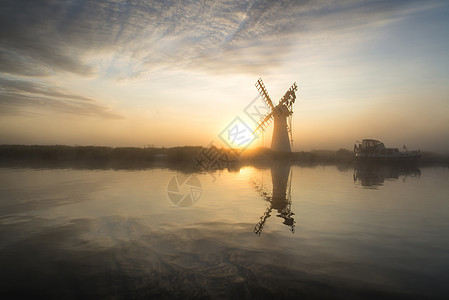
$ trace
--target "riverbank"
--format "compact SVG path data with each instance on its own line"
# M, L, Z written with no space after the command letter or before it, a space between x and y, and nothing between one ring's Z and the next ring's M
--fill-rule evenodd
M165 148L149 147L142 148L134 147L77 146L50 145L0 145L0 166L7 167L53 167L98 168L126 168L137 169L158 166L183 166L190 169L202 169L197 160L207 153L212 156L210 149L199 146L190 146ZM335 150L317 150L306 152L279 153L263 148L245 150L240 154L228 149L222 149L220 153L225 155L219 164L214 164L220 168L245 165L269 163L273 161L287 161L293 164L354 164L353 152L345 149ZM428 152L422 152L422 157L418 160L418 165L440 165L449 166L449 155L445 155Z

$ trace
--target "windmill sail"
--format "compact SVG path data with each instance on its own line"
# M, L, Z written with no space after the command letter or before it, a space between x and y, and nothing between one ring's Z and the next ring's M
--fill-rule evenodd
M274 110L274 106L270 97L269 96L264 84L261 78L260 77L255 85L263 99L266 104L273 110Z
M280 104L284 104L290 107L291 109L291 105L295 102L296 96L296 92L298 88L296 82L295 82L284 95L281 99L279 103Z
M270 125L273 120L273 113L271 112L272 113L268 113L262 117L259 123L254 131L257 134L261 134L263 130L264 131L266 127Z

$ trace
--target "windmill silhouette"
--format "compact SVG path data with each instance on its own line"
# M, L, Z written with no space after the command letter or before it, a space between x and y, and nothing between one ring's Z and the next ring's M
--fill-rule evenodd
M291 152L291 143L293 143L292 134L292 115L293 113L292 106L296 98L296 92L298 89L296 82L292 85L284 95L276 106L274 106L272 101L269 96L264 84L260 77L255 85L267 106L269 107L270 111L261 118L254 132L258 135L262 133L271 123L274 119L274 126L272 140L271 149L275 151L286 152ZM286 123L288 118L288 124Z
M291 183L293 174L290 164L284 163L272 165L271 170L272 186L273 188L271 193L264 188L263 183L258 184L254 181L252 182L254 187L265 201L270 202L266 210L260 218L260 221L255 225L254 232L258 235L260 235L267 220L271 215L273 209L277 210L278 214L277 216L284 219L283 224L289 226L292 233L295 231L295 221L293 217L294 214L291 209L292 202L291 199Z

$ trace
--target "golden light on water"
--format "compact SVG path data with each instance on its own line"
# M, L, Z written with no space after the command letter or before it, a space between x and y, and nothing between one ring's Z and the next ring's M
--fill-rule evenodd
M239 169L239 175L243 176L245 178L249 178L255 174L256 174L256 169L254 167L250 167L246 166Z

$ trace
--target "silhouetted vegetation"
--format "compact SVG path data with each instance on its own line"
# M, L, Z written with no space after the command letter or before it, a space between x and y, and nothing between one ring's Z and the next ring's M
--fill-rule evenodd
M118 148L95 146L64 146L60 145L48 146L1 145L0 148L0 163L4 166L12 166L17 165L50 167L55 166L106 167L110 166L112 167L129 166L133 167L138 165L147 166L153 162L159 149L151 148L133 148L129 147L123 148Z
M165 166L180 169L184 168L202 170L195 159L209 149L199 146L190 146L166 148L147 147L143 148L131 147L76 146L52 145L48 146L36 145L0 145L0 165L14 167L64 167L87 168L146 168L156 166L161 167ZM256 149L248 149L239 155L233 151L221 149L222 153L226 155L228 163L221 164L221 168L226 167L232 168L249 164L268 164L274 161L287 161L292 164L310 165L327 164L351 165L354 161L354 155L352 151L343 148L337 151L325 150L317 150L306 152L278 153L265 148ZM444 155L427 152L423 152L418 165L442 165L449 166L449 155Z
M116 147L118 148L99 146L75 146L53 145L0 145L0 166L15 167L64 167L87 168L146 168L156 166L172 166L194 168L200 169L200 167L196 167L194 157L198 155L205 148L198 146L191 146L167 148L163 148L147 147L143 148L131 147Z
M449 166L449 154L446 154L446 155L430 152L423 151L419 160L419 164L426 165L432 165L432 164Z

